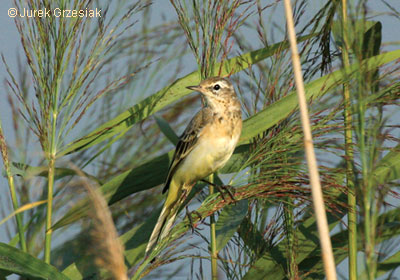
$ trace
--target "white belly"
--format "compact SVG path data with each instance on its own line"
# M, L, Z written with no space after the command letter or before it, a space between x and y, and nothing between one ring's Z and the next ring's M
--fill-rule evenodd
M225 138L202 139L198 142L196 146L189 154L180 165L174 177L183 183L191 184L213 173L223 166L230 158L233 152L239 137L233 138L227 137Z

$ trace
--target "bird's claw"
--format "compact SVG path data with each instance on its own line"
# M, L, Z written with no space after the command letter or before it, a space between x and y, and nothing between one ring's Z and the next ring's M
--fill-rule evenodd
M228 185L224 185L220 186L215 185L215 186L218 190L220 192L221 196L225 202L226 200L224 194L224 192L228 194L232 201L236 202L234 195L234 193L233 193L235 190L232 186ZM232 191L233 189L233 192Z
M234 193L233 194L232 189L234 192L234 187L233 187L229 185L224 185L220 186L210 182L206 180L201 180L204 182L216 188L220 193L223 200L226 201L224 194L224 192L228 193L228 194L232 201L234 201L236 204L236 198L235 200Z
M192 235L195 231L196 226L195 226L193 221L192 214L196 214L198 216L199 220L202 220L202 217L200 213L195 210L191 212L189 212L188 207L187 205L186 208L186 216L188 217L189 223L192 231Z

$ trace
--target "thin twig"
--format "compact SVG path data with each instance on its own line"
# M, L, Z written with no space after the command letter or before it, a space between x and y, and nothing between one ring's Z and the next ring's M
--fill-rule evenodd
M292 10L290 0L284 0L288 32L292 55L292 60L298 97L302 124L304 135L304 142L307 162L310 175L310 182L318 229L322 251L322 255L326 276L328 280L332 280L337 279L335 266L329 234L329 230L325 210L322 192L317 165L313 144L307 106L304 86L299 56L297 47L297 43L293 20Z

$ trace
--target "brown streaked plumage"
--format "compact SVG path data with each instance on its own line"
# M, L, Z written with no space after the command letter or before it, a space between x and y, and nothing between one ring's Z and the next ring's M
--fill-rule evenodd
M206 106L201 109L193 118L188 125L178 142L168 173L163 192L169 191L161 213L148 243L146 250L146 256L154 249L160 240L166 237L173 225L179 208L195 183L220 169L230 158L239 139L242 127L241 106L233 87L229 80L219 77L212 77L203 81L197 86L192 86L187 88L200 92L206 98Z

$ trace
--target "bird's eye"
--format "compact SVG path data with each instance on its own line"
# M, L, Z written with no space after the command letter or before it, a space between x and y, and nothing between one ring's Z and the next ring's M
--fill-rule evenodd
M217 84L212 88L215 90L219 90L220 89L220 85L218 84Z

